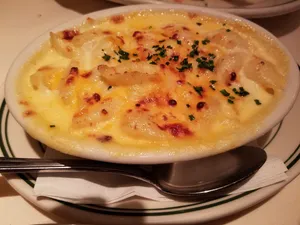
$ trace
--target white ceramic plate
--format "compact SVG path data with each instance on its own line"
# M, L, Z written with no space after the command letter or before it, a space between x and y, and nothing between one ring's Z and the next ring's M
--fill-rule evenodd
M4 175L7 179L10 185L26 199L38 207L48 212L55 214L71 221L82 223L98 223L102 221L113 224L155 224L159 223L182 224L207 221L235 213L254 205L273 195L300 173L300 121L298 117L300 109L300 98L299 96L293 108L283 121L269 132L258 140L259 145L264 146L267 152L284 160L288 168L288 180L284 182L265 188L241 194L229 196L206 202L183 203L181 202L158 202L136 198L112 205L107 206L103 205L101 206L73 204L55 200L43 198L37 199L33 193L33 188L35 181L35 174ZM10 113L3 98L3 87L0 94L0 124L1 128L0 137L0 145L1 149L0 154L6 157L42 157L44 149L40 143L28 136L15 120Z
M84 158L117 163L151 164L162 163L171 163L177 161L182 161L195 159L230 150L231 144L223 145L219 148L215 148L213 151L209 148L187 153L182 151L177 154L173 154L167 149L158 152L154 151L145 152L133 156L129 154L125 154L120 157L111 154L100 147L97 143L87 145L85 141L67 139L63 141L59 138L54 136L50 139L46 138L49 134L42 129L39 131L39 127L34 127L32 123L25 121L23 115L23 111L18 102L18 96L16 93L15 86L20 68L28 59L35 52L40 48L40 45L49 39L49 31L43 34L31 43L21 52L13 63L8 73L5 84L5 94L7 103L12 113L18 122L34 137L49 145L51 147L65 153ZM289 73L287 76L287 83L280 101L271 113L264 119L260 125L260 129L251 136L239 137L239 141L234 144L239 145L243 145L262 135L277 124L288 112L296 99L299 84L298 69L296 64L291 55L282 43L273 35L263 28L252 22L230 14L224 13L209 9L191 6L170 4L156 5L149 5L140 5L120 7L91 13L70 21L51 30L56 31L65 29L81 23L88 17L95 18L103 18L109 16L143 10L167 10L171 9L178 10L182 9L189 12L194 12L236 21L247 24L258 32L264 34L279 46L289 59ZM72 145L71 151L66 146ZM37 136L37 131L43 134ZM115 148L115 153L119 150Z
M168 3L172 2L173 3L178 3L196 5L196 6L214 8L226 12L241 16L247 18L260 18L277 16L282 15L296 11L300 9L300 0L268 0L260 1L256 0L252 1L253 2L258 2L255 4L247 6L249 7L234 6L230 1L224 0L203 0L199 1L195 0L109 0L116 3L128 5L131 4L137 4L150 3L155 4ZM250 0L247 2L252 2Z

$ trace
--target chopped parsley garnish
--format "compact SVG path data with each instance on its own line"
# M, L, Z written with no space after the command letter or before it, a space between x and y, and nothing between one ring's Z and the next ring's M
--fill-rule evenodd
M186 58L179 64L183 66L181 68L177 68L179 72L182 72L188 69L192 68L192 63L189 63L187 58Z
M193 48L199 45L199 40L195 40L192 46Z
M199 22L195 23L199 26L201 26L203 24Z
M109 61L111 57L111 56L104 53L104 56L101 57L106 61Z
M171 60L175 61L178 61L179 60L179 56L175 55L173 56L168 60L173 61Z
M195 49L194 49L190 52L188 56L192 57L192 59L195 55L199 55L199 52L197 48Z
M215 85L209 85L209 86L212 90L216 90L214 86Z
M149 60L151 59L153 55L152 55L148 53L148 55L146 59Z
M229 99L227 100L229 104L234 104L234 101L231 99Z
M208 56L212 59L216 58L216 55L212 53L209 53Z
M199 41L197 40L195 40L193 45L192 46L192 50L189 54L188 56L192 57L192 58L197 55L199 55L198 47Z
M204 45L208 45L206 44L210 43L210 40L206 38L203 40L202 39L202 44Z
M108 86L107 90L109 90L113 87L111 86L112 85Z
M119 51L117 53L119 56L119 60L129 60L129 53L123 50L119 47Z
M194 115L190 114L189 117L190 121L196 120L195 119Z
M164 48L160 50L162 51L159 52L159 56L163 58L166 56L166 49Z
M133 53L133 56L137 57L138 55L139 54Z
M159 53L158 54L158 55L163 58L166 56L166 50L164 46L164 45L160 47L159 45L155 45L151 47L156 49L154 50Z
M186 104L186 107L189 108L190 108L190 104Z
M198 63L198 68L203 68L207 69L211 71L213 71L215 66L214 65L214 61L210 59L211 60L207 60L207 58L203 57L199 58L196 59L196 60Z
M193 86L194 90L201 96L202 96L202 92L204 91L202 87L203 86Z
M51 125L48 127L52 128L57 127L55 125Z
M226 32L230 32L231 30L230 29L226 29Z
M181 45L182 41L181 43L181 40L177 40L177 44L180 45Z
M166 42L165 41L165 39L161 40L157 41L160 43Z
M244 89L243 87L239 87L239 90L238 90L235 88L232 89L234 93L238 95L239 96L244 97L250 94L249 93L249 92Z
M233 99L232 100L236 98L233 96L229 96L229 99Z
M221 94L227 97L228 96L230 96L230 93L229 93L224 89L223 88L220 92Z
M173 47L169 45L166 47L169 49L173 49Z
M209 82L212 84L214 84L218 81L214 80L211 80Z
M153 61L152 60L149 64L157 65L157 63Z
M253 100L255 101L256 105L261 105L262 103L257 99Z

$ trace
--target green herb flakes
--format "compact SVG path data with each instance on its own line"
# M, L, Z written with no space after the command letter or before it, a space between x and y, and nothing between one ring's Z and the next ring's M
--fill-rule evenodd
M202 44L204 45L208 45L206 44L210 43L210 40L206 38L203 40L202 39Z
M190 120L191 121L195 120L195 119L194 115L191 114L188 116Z
M216 55L212 53L209 53L208 55L211 59L215 59L216 57Z
M215 91L216 90L214 86L215 85L209 85L210 88Z
M154 50L159 53L158 54L158 55L163 58L166 56L166 50L164 46L164 45L160 47L161 46L156 45L152 47L157 49Z
M261 105L262 103L257 99L253 100L255 101L256 105Z
M229 99L227 100L229 104L234 104L234 101L231 99Z
M244 97L250 94L250 93L243 88L244 87L239 87L239 90L238 90L235 88L232 89L232 90L235 94L239 96Z
M129 60L129 53L123 50L119 47L119 51L117 53L119 56L119 60L117 61L125 60Z
M230 96L230 92L229 94L225 89L222 89L220 92L221 94L227 97Z
M198 63L198 68L203 68L207 69L211 71L213 71L215 67L214 65L214 61L210 59L208 61L207 58L203 57L200 58L197 58L196 60Z
M173 56L168 60L173 61L171 60L175 61L178 61L179 60L179 56L175 55Z
M192 67L192 63L189 63L187 58L186 58L179 64L183 67L179 68L177 68L179 72L182 72L188 69L191 69Z
M193 86L194 89L201 97L203 92L204 91L202 86Z
M111 57L111 56L104 53L104 56L101 57L106 61L109 61Z
M148 55L146 59L148 60L152 59L153 55L152 55L148 53Z
M199 53L198 49L199 41L197 40L195 40L192 46L192 51L190 52L188 56L193 58L193 57L197 55L198 57Z

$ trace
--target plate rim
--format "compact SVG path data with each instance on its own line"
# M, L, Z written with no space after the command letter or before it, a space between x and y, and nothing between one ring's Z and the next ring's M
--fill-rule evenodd
M200 220L198 216L190 218L189 222L203 222L222 217L241 211L254 205L275 194L288 183L293 180L300 171L300 164L297 162L297 172L289 170L292 174L286 182L279 183L266 188L261 189L253 193L254 194L250 193L242 199L246 199L252 197L252 201L249 205L246 200L239 209L235 209L236 206L226 204L222 204L227 206L228 210L225 210L212 218L211 213L202 214ZM4 175L3 177L7 179L8 183L19 193L20 193L22 197L26 199L33 204L47 212L58 215L56 210L57 206L61 206L61 203L58 203L51 199L47 199L37 200L33 194L32 187L28 188L28 185L22 180L14 175ZM188 222L183 216L180 220L180 216L177 221L172 221L172 214L167 216L161 216L159 221L166 223L171 222L174 224L182 224L182 222ZM69 216L74 215L74 211L77 212L78 210L65 205L64 204L64 208L59 216L69 214ZM0 91L0 100L4 99L3 98L3 86ZM145 222L150 223L154 223L157 221L149 219ZM160 221L165 217L171 218L171 220ZM239 204L238 201L235 201L235 205ZM300 154L299 154L294 158L299 158ZM189 214L194 213L199 211L186 213ZM210 210L211 211L211 209L215 210L213 206ZM2 136L2 128L0 133ZM27 188L23 188L25 184ZM253 199L253 195L255 195L255 199ZM82 213L82 209L78 211ZM296 148L299 149L300 145ZM88 215L90 213L85 213ZM121 222L117 221L116 223Z
M254 8L210 8L222 11L228 13L230 13L247 18L264 18L278 16L294 12L300 9L300 0L296 0L282 4L268 7ZM158 1L160 0L146 0L146 2L143 2L143 0L108 0L108 1L116 3L125 5L132 4L163 4L165 3ZM202 7L205 8L209 8L207 7ZM177 3L172 3L175 4ZM199 7L201 6L196 6Z

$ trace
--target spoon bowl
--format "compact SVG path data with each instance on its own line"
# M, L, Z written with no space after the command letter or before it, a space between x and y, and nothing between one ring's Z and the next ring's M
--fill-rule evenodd
M264 164L267 158L266 152L262 148L247 146L242 146L242 147L217 155L190 161L174 163L175 164L165 164L154 166L155 176L156 177L158 186L167 194L171 194L181 196L202 197L222 195L231 191L244 183L249 178L257 172L260 167Z

